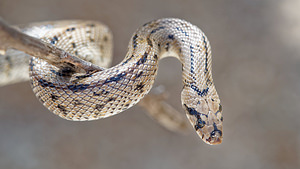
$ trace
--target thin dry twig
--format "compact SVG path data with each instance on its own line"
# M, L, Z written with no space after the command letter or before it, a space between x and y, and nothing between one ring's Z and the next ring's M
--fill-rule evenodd
M1 17L0 20L0 50L6 50L10 48L16 49L24 52L32 56L42 59L55 66L61 68L67 67L72 69L77 72L81 72L83 71L85 72L100 71L104 69L91 63L78 58L68 53L63 50L52 45L44 42L39 39L30 36L23 33L19 31L15 28L6 23Z

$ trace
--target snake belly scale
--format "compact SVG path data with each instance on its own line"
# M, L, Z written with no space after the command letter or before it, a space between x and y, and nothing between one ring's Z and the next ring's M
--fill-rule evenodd
M146 23L137 30L131 38L126 56L122 62L110 68L105 68L93 72L77 72L72 69L72 65L70 64L64 68L58 68L40 59L33 57L30 60L30 78L33 90L39 100L53 113L67 120L79 121L94 120L111 116L119 113L131 107L140 101L150 90L154 82L158 67L158 63L161 58L172 56L178 58L182 64L182 69L183 89L181 93L181 98L182 106L190 122L202 140L209 144L217 144L221 143L223 138L222 127L223 118L220 100L214 85L211 71L212 67L211 48L208 40L204 33L196 26L183 20L172 18L165 18ZM111 55L111 48L99 50L97 49L105 47L97 45L101 42L111 44L112 40L112 36L109 30L103 25L97 22L91 21L78 21L69 25L63 22L47 28L47 31L38 37L45 41L65 50L71 54L82 58L93 63L101 62L103 67L111 63L106 55ZM40 27L45 26L41 23Z

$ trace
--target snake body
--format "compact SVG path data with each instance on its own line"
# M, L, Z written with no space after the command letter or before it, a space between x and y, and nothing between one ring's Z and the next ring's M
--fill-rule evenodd
M158 63L160 59L170 56L176 57L182 64L182 69L183 89L181 93L181 101L184 109L189 120L200 137L205 142L209 144L218 144L222 142L222 124L223 120L220 100L214 85L211 71L212 67L211 52L211 48L208 40L204 33L196 26L183 20L172 18L166 18L149 22L140 27L133 35L130 40L126 56L122 62L110 68L89 72L77 72L71 68L75 65L70 64L63 68L58 68L53 65L49 64L45 61L34 57L30 58L30 79L33 90L39 100L53 113L67 120L79 121L94 120L115 115L131 107L140 101L150 90L154 82L158 67ZM46 25L42 23L35 27L40 30L46 29L40 34L32 28L27 33L40 38L44 41L52 44L76 56L100 65L105 68L110 62L112 35L106 26L94 21L75 21L71 22L56 22ZM105 47L98 44L102 43L109 44Z

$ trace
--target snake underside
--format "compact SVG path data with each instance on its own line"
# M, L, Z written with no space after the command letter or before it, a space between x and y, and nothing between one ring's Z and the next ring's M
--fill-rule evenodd
M94 120L111 116L126 110L139 102L151 89L157 72L159 60L165 57L172 56L178 58L182 64L182 69L183 89L181 95L181 99L182 105L190 122L200 137L208 144L218 144L222 142L222 108L220 104L220 100L213 83L211 68L211 50L209 42L207 38L199 28L183 20L171 18L165 18L146 23L137 30L133 35L129 43L127 54L123 61L115 66L107 68L110 64L111 60L112 46L112 37L111 33L107 27L99 22L91 21L60 21L39 23L22 28L24 32L62 49L73 55L103 67L104 69L87 72L78 72L71 63L64 63L65 67L56 67L39 58L31 57L29 67L30 80L32 85L33 90L39 100L53 113L65 119L76 121ZM164 109L158 104L154 104L160 99L152 99L151 106L146 104L147 109L151 112L157 112ZM2 58L2 64L7 63L13 63L11 58ZM10 72L7 66L0 69L1 73L7 71L5 77ZM148 102L142 101L143 105Z

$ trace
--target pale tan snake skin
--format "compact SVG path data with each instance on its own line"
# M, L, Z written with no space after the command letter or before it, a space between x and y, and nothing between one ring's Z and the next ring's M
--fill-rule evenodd
M33 57L30 60L30 78L33 90L39 100L53 113L67 120L79 121L94 120L111 116L119 113L131 107L140 101L151 90L158 68L158 61L165 57L172 56L178 58L182 64L182 69L183 89L181 95L181 99L182 105L190 122L202 140L209 144L218 144L222 142L223 135L222 128L223 117L219 97L214 86L211 71L212 67L211 48L208 39L199 28L183 20L171 18L165 18L146 23L137 30L133 35L129 43L127 55L121 63L111 68L106 68L110 63L110 57L112 49L112 35L107 27L95 21L69 21L51 22L36 24L32 27L28 27L23 29L27 34L37 37L70 53L86 60L104 67L102 71L81 72L77 72L72 69L72 65L67 65L67 67L60 69L40 59Z

